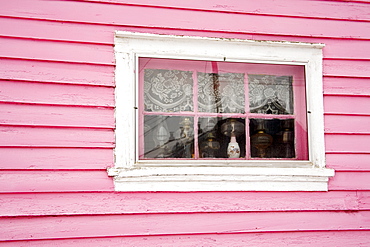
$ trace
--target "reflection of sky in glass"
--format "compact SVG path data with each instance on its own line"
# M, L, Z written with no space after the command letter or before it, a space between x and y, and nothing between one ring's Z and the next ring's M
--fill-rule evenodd
M145 123L144 132L144 144L145 158L192 158L193 149L190 155L185 153L185 151L189 152L189 150L184 150L184 146L188 145L189 146L193 145L194 134L193 123L193 117L167 116L145 116L144 119Z

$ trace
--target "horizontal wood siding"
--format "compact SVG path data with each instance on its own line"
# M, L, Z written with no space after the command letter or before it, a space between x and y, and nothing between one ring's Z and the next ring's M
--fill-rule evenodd
M71 216L47 217L30 217L4 218L0 219L0 228L2 232L1 240L68 238L95 237L140 236L185 234L240 233L271 232L282 231L293 232L297 231L350 230L356 230L360 228L363 230L370 230L370 211L361 211L348 213L336 212L260 212L228 213L159 214L119 215ZM178 224L173 224L173 222L178 222ZM326 220L322 220L324 216Z
M85 246L115 246L113 247L128 246L132 247L141 246L159 246L163 247L184 246L199 246L200 243L204 246L249 246L270 247L272 242L277 246L302 246L306 247L317 246L336 246L339 242L341 246L368 246L368 241L369 231L363 230L361 231L319 231L297 232L272 232L246 233L227 234L227 233L208 234L178 235L140 236L117 237L82 238L66 239L19 241L11 241L2 243L2 246L38 246L42 247L57 246L74 246L78 245Z
M370 246L370 124L370 1L299 0L251 1L225 0L210 1L140 0L13 0L3 2L0 12L0 245L5 246L198 246L343 246ZM336 170L336 174L329 182L329 192L233 192L163 193L114 193L113 182L105 170L114 165L114 86L114 34L115 30L166 34L302 42L324 43L324 98L326 154L327 166Z
M59 62L40 60L6 58L0 58L0 63L2 64L0 72L3 80L17 80L38 82L61 83L87 85L114 86L114 66L108 65L102 65L79 63L70 63L63 61L57 61Z
M88 192L79 193L69 192L19 193L15 195L12 193L3 194L0 201L3 206L0 210L1 215L6 216L20 216L81 215L121 214L119 213L131 214L162 213L190 213L237 212L300 211L349 211L370 210L370 191L344 191L340 190L327 193L317 193L295 192L288 193L280 192L248 192L210 193L205 192L193 193L130 193ZM99 189L103 190L103 186Z
M40 82L13 80L3 80L1 82L0 103L24 103L27 105L33 104L46 105L53 105L82 106L103 107L107 107L114 108L114 88L110 86L83 85ZM23 90L16 90L20 88Z

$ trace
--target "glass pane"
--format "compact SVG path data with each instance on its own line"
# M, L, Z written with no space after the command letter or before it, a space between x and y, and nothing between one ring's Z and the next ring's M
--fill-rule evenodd
M192 72L187 71L155 69L145 69L144 76L144 97L145 111L162 112L170 112L193 111L193 85Z
M241 118L233 118L211 117L200 117L198 123L198 138L199 158L245 158L245 145L246 141L245 134L245 119Z
M139 61L139 141L139 157L148 159L177 158L199 159L262 158L293 158L304 160L308 158L304 66L293 65L206 61L194 60L168 59L141 57ZM281 115L268 119L254 115L260 114ZM193 134L194 126L198 127L197 133ZM227 148L234 146L234 154ZM237 143L239 150L236 145L230 143ZM261 120L262 124L256 123ZM258 125L263 126L260 130Z
M250 119L250 145L251 157L256 158L295 158L295 147L294 124L294 120L292 119L283 120L279 119Z
M150 116L148 115L144 117L144 158L194 158L194 138L193 117L168 116Z
M248 75L249 87L249 104L251 113L272 114L294 114L293 103L293 90L292 85L293 77L291 76L258 75Z
M200 112L219 113L244 113L245 94L244 81L244 73L226 73L222 74L214 73L207 73L197 72L198 82L198 109Z

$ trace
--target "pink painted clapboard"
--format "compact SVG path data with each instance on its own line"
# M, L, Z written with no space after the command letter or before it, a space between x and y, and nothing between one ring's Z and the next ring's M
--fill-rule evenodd
M146 0L77 0L71 1L15 0L2 2L0 13L0 246L7 246L204 246L370 246L369 234L370 186L370 131L369 127L370 81L369 61L370 57L370 2L366 0L298 0L252 1L220 0L214 1L183 1L165 0L158 2ZM323 43L323 83L324 105L326 153L327 167L336 169L336 174L329 182L329 192L224 192L172 193L114 193L112 178L107 175L106 168L114 166L115 88L114 34L116 30L159 34L299 42Z

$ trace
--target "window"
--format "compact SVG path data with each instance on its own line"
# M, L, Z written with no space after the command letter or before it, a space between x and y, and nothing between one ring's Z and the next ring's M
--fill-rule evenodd
M228 191L265 190L290 191L295 190L320 191L327 190L328 177L333 176L335 171L325 168L325 154L323 126L322 91L322 44L316 44L218 39L117 32L116 37L116 165L108 170L108 174L115 177L115 190L120 191Z
M294 65L242 63L190 60L182 60L139 57L139 104L138 109L139 125L139 159L186 159L190 160L205 159L289 159L308 160L305 94L304 65Z

